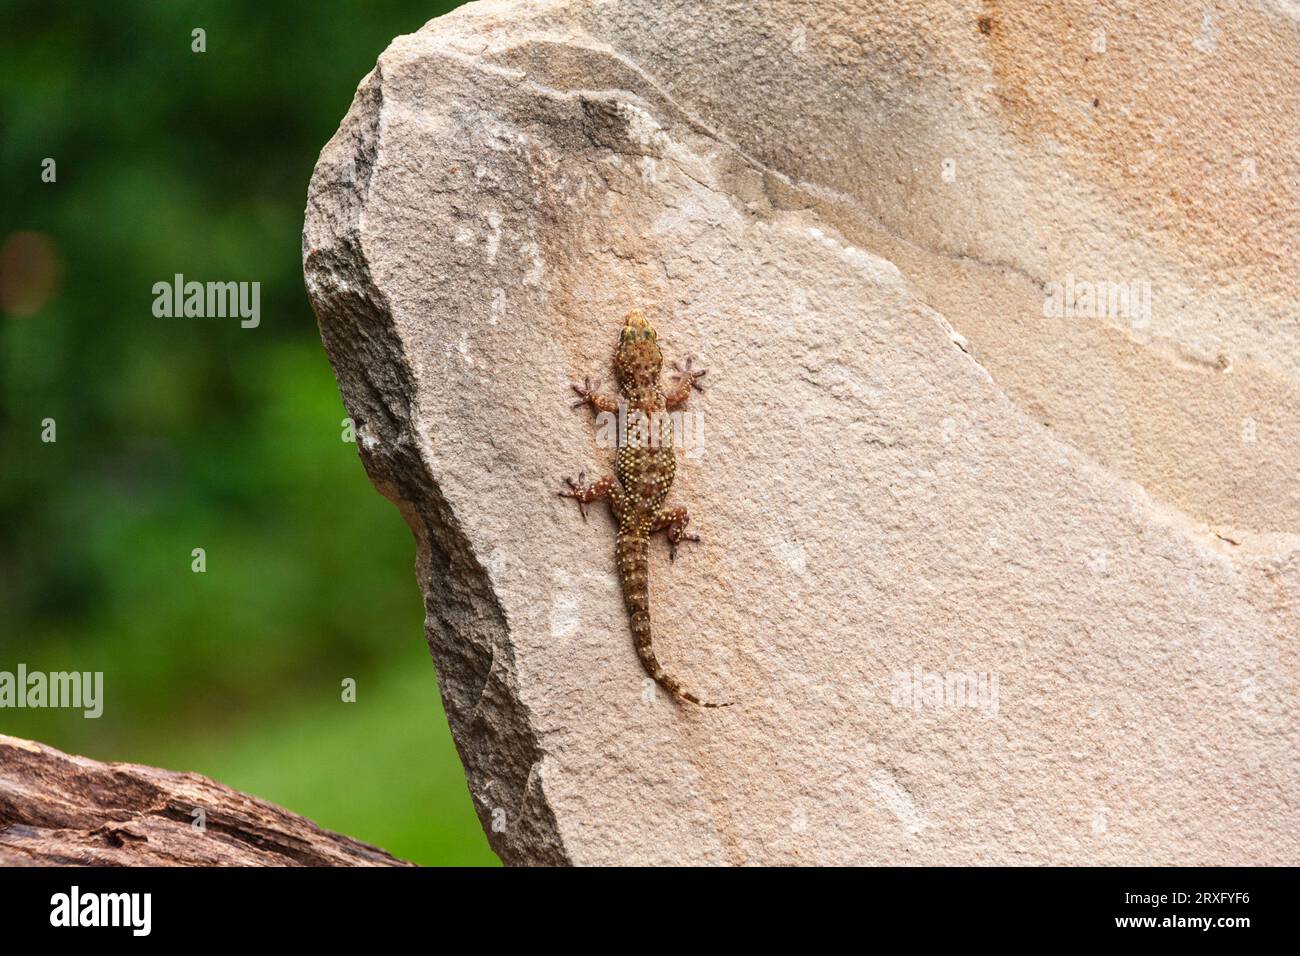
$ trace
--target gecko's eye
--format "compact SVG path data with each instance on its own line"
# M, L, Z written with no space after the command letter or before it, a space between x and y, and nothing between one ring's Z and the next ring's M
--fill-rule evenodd
M649 339L652 334L651 330L645 329L643 335L644 339Z

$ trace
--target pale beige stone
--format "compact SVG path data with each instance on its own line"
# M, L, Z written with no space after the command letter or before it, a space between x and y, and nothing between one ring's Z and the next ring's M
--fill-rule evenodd
M369 474L415 530L431 651L474 799L494 847L508 863L1298 864L1296 638L1300 628L1300 326L1296 321L1300 35L1295 4L1090 3L780 2L716 5L614 0L602 3L478 2L394 41L366 80L312 176L304 240L306 281ZM703 458L682 460L671 500L690 506L703 541L670 564L662 541L652 547L652 604L661 659L693 690L738 706L704 713L647 693L613 572L613 526L603 508L587 523L556 493L565 474L609 470L587 411L570 409L569 381L607 370L622 313L645 307L671 358L694 353L709 370ZM1074 280L1149 283L1150 313L1045 318L1045 288ZM996 677L996 706L899 706L898 676L967 674Z

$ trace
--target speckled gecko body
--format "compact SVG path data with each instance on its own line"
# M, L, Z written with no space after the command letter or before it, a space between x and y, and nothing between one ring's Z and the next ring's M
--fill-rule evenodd
M699 536L687 533L690 516L685 507L664 508L677 469L670 421L664 412L683 405L706 371L692 369L689 357L678 369L678 384L667 394L660 389L662 358L655 331L640 310L630 311L624 320L614 364L620 390L619 399L596 393L589 379L573 387L581 398L574 406L590 405L599 412L618 413L622 404L627 426L619 429L615 473L589 484L584 473L566 480L571 488L559 494L576 499L585 519L587 502L608 497L617 523L616 556L636 649L648 674L674 698L704 707L719 707L728 705L706 702L684 689L678 680L663 670L654 653L648 594L648 551L650 534L666 530L673 558L681 541L699 541Z

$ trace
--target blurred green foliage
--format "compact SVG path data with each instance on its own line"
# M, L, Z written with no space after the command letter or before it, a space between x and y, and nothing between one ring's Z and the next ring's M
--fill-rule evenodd
M39 258L8 256L0 279L9 308L0 326L0 669L105 671L105 711L97 721L59 710L0 710L0 730L101 759L129 760L203 772L419 863L495 863L477 822L437 698L413 573L414 541L396 510L373 490L341 425L345 414L302 287L300 237L307 182L320 149L338 126L357 84L389 41L457 4L402 1L58 3L35 1L0 5L1 245L23 232L43 235L58 271L42 290ZM152 285L177 273L194 280L261 282L261 325L245 330L236 318L155 318ZM358 680L357 703L339 700L344 677ZM192 548L206 549L207 573L191 572ZM57 443L41 442L41 422L56 421ZM206 53L190 50L194 28L206 30ZM55 183L40 179L46 157L57 161Z

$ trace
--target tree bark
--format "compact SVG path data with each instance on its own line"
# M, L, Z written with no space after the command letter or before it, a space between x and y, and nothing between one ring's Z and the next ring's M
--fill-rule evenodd
M198 775L123 763L104 763L64 753L36 742L0 735L0 865L111 866L115 865L272 866L410 866L376 847L322 829L301 816Z

